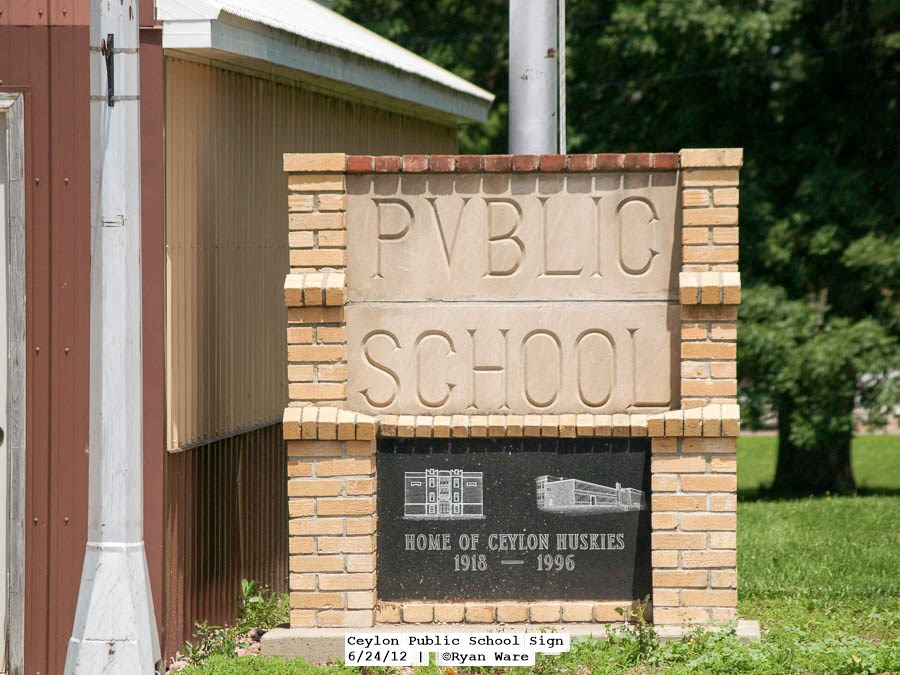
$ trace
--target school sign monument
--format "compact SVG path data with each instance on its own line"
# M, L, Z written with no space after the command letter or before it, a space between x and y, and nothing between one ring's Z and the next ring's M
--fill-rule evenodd
M704 624L736 618L736 440L739 430L735 361L738 275L738 148L665 154L512 156L407 156L285 155L289 186L291 271L286 280L290 403L283 418L289 458L291 626L308 629L415 624L518 624L602 623L621 619L615 608L632 607L649 594L654 624Z

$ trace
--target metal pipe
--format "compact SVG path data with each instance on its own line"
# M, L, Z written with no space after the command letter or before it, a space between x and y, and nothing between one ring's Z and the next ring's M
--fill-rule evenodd
M558 37L557 22L558 0L510 0L509 113L509 149L511 154L552 154L558 152Z
M90 21L91 67L91 246L90 405L88 537L74 625L66 657L65 673L153 673L161 659L143 540L142 435L141 274L139 67L139 0L92 0Z
M558 110L558 117L559 135L558 142L560 154L567 154L566 103L566 23L565 0L558 0L558 99L559 103Z

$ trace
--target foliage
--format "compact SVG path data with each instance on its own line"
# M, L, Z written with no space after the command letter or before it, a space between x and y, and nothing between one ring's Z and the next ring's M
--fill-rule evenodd
M795 417L788 422L797 445L814 446L816 433L837 433L852 425L852 407L855 396L868 409L878 409L878 404L897 397L891 388L897 385L890 372L899 366L896 357L899 344L883 326L869 317L855 321L845 317L830 317L827 306L788 299L783 287L759 286L745 295L741 310L745 320L739 348L743 375L762 385L748 392L747 401L753 417L758 417L768 408L784 400L792 402ZM823 403L822 391L830 390L829 400L850 401L850 410L829 410Z
M888 370L851 341L860 338L883 355L900 331L900 233L897 228L900 119L900 3L885 0L567 0L568 135L570 152L675 151L685 147L745 147L742 176L741 237L742 276L749 300L769 301L779 292L793 303L777 316L742 315L739 335L759 340L739 353L741 393L749 399L748 422L777 413L785 414L782 454L828 454L827 468L840 479L829 487L826 474L804 486L804 461L779 465L780 484L793 490L853 489L845 437L853 397L876 414L897 401L896 387L873 386L863 375L871 364L882 378ZM498 99L487 125L465 129L460 138L462 152L506 152L508 4L497 0L335 0L336 10L495 93ZM784 325L794 331L785 338L793 350L786 363L756 360L761 342L776 342Z
M626 666L635 666L648 661L653 653L659 648L659 637L647 619L650 597L648 594L634 609L619 608L615 609L630 625L620 627L609 635L610 641L616 644L621 655L619 665Z
M267 586L254 581L242 579L242 596L239 601L238 611L239 615L235 628L240 632L245 632L252 629L267 630L289 621L290 613L289 595L273 593Z
M825 305L789 299L784 288L761 285L746 293L742 305L743 322L738 357L743 380L753 384L745 391L745 414L751 421L757 420L773 409L778 412L782 451L788 446L792 452L779 456L779 469L790 461L794 471L778 471L775 488L797 491L851 491L856 488L849 467L849 445L855 421L854 410L860 406L870 411L869 421L879 421L898 399L898 376L900 346L887 327L870 318L857 319L833 315Z
M204 621L197 623L192 641L185 643L181 650L182 658L190 664L199 664L209 660L233 659L237 654L237 649L249 646L247 635L252 630L263 631L289 621L289 595L271 592L268 587L255 581L243 579L241 583L241 596L238 602L238 617L233 627L212 625Z
M206 622L197 622L192 641L185 643L181 651L184 660L192 664L202 663L208 658L217 656L225 658L233 658L238 648L247 644L239 640L241 634L233 628L211 625Z

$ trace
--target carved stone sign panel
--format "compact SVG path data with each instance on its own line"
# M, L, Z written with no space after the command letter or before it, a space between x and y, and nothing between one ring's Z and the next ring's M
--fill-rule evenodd
M678 331L678 306L660 302L630 303L523 303L436 303L353 305L346 307L350 383L348 399L351 409L363 411L438 414L496 411L501 413L560 412L657 412L670 408L679 372L671 365Z
M349 176L348 181L348 297L349 301L478 300L674 300L673 264L677 195L675 172L646 174L486 175L449 174Z
M378 456L379 563L378 596L381 600L604 599L640 598L650 592L649 439L380 439Z
M435 414L469 413L658 412L671 408L678 393L678 320L675 270L679 270L676 173L352 175L348 177L348 302L347 306L348 402L352 409L374 413Z

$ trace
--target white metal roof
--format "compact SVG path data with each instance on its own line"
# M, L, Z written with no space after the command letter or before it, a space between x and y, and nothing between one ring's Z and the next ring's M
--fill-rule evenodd
M419 105L459 119L483 121L494 98L490 93L345 18L312 0L156 0L157 17L163 24L163 48L199 53L212 52L263 61Z

